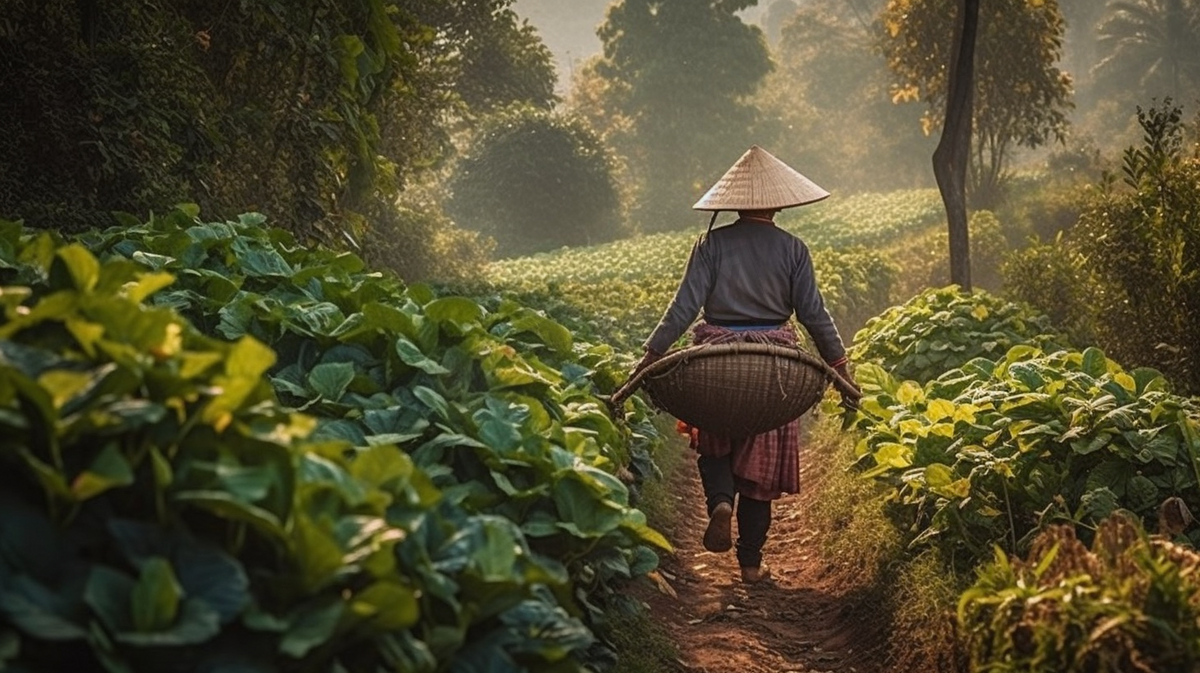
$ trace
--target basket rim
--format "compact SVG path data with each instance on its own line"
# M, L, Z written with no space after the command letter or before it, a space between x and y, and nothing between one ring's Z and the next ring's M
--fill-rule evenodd
M729 342L697 344L669 351L661 358L634 373L611 397L612 402L618 405L635 392L646 379L691 359L725 355L748 354L758 354L789 358L801 361L814 366L824 374L827 381L831 382L840 392L854 391L853 386L842 377L822 359L810 353L798 345L794 346L772 343L731 341Z

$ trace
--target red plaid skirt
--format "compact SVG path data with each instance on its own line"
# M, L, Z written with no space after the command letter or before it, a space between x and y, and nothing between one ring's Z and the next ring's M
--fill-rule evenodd
M690 436L690 446L701 455L716 457L730 455L735 485L740 494L759 500L775 500L785 493L799 493L799 421L795 420L777 429L738 441L712 435L680 423L681 431ZM796 345L796 333L789 327L771 330L735 331L701 322L693 329L693 342L697 344L713 342L740 341L767 342Z

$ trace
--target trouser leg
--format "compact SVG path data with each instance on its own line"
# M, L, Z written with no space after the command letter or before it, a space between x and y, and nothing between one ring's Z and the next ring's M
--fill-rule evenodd
M738 499L736 514L738 527L738 538L736 542L736 555L741 568L759 568L762 562L762 549L766 541L771 521L771 501L751 499L741 495Z
M699 456L697 462L700 476L707 503L707 511L711 515L715 507L722 502L734 505L735 488L731 464L731 456L727 454L721 457Z

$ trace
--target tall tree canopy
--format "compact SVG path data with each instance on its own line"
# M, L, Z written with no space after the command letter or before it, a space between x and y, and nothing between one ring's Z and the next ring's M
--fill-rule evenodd
M1053 139L1064 140L1072 94L1070 76L1056 67L1061 55L1065 25L1056 0L991 0L981 6L976 59L976 75L970 191L977 207L991 207L999 197L1006 161L1013 145L1035 148ZM897 102L923 100L929 105L924 121L926 133L941 126L947 92L947 71L952 45L955 0L890 0L882 16L881 48L895 76L893 96Z
M749 100L772 67L762 30L743 23L736 13L753 4L755 0L622 0L612 5L598 33L604 44L604 55L591 71L598 80L587 83L595 95L590 100L616 113L617 124L603 127L606 138L627 161L632 180L641 190L634 195L633 218L636 225L647 231L675 228L686 221L687 208L751 143L757 108Z
M344 234L363 235L381 220L395 216L395 200L414 175L448 156L453 120L514 102L548 106L553 102L553 73L548 52L508 8L512 0L297 0L290 2L207 2L200 0L10 0L0 32L0 184L0 217L22 218L34 226L73 228L110 223L109 211L142 213L190 200L216 218L254 209L300 235L340 241ZM415 259L428 236L412 235Z

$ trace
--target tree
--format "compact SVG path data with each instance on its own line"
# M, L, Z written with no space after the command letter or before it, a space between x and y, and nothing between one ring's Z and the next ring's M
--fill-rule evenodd
M512 0L299 0L283 3L140 0L10 0L0 29L0 215L36 226L71 229L112 224L111 211L161 212L182 201L195 202L214 219L256 209L301 237L338 244L362 236L381 218L395 220L395 203L408 183L450 156L452 127L476 108L485 110L517 101L548 105L554 82L547 51L536 49L535 34L506 9ZM429 260L425 250L413 249L413 257Z
M975 72L974 65L976 46L978 38L979 0L959 0L954 48L949 62L945 120L941 139L933 155L933 168L947 212L948 223L951 282L958 285L965 292L971 292L970 254L965 189L965 179L971 143Z
M603 95L597 102L629 122L628 127L603 129L606 139L628 163L630 183L635 185L633 217L643 231L675 229L689 206L754 140L751 131L756 119L755 105L749 100L772 67L762 30L744 24L735 13L753 4L753 0L623 0L612 5L598 33L604 44L604 55L594 66L594 74L605 83L593 90Z
M450 184L452 195L446 209L462 225L495 237L498 255L507 256L543 251L563 246L592 244L616 238L621 222L621 200L610 156L596 134L582 121L530 107L521 107L491 117L470 144L470 152L459 160Z
M1066 112L1071 106L1071 77L1054 66L1061 56L1064 22L1056 0L992 0L981 6L976 59L976 88L974 92L974 129L969 190L974 206L992 208L1000 197L1006 163L1012 145L1037 148L1052 139L1064 141L1067 123ZM946 64L950 62L954 21L953 0L891 0L883 14L879 45L896 77L892 95L897 102L924 100L928 107L924 122L926 133L940 125L947 98L948 82Z
M409 5L414 16L438 31L437 55L454 65L450 79L457 96L473 115L486 114L516 103L549 109L558 101L553 89L556 81L552 55L534 28L511 9L514 0L411 0L401 5Z
M762 22L765 33L772 43L777 43L782 35L783 28L800 9L800 5L794 0L773 0L767 7L762 18Z
M1098 48L1104 56L1095 67L1097 77L1110 82L1121 82L1127 90L1130 82L1136 82L1140 93L1147 98L1168 96L1178 100L1185 100L1188 94L1200 92L1200 3L1193 0L1116 0L1106 5L1105 16L1099 27Z
M798 10L784 28L776 50L777 65L756 97L761 110L760 133L803 172L830 190L881 190L931 186L926 163L935 143L919 131L919 110L892 104L888 91L890 73L883 58L873 48L873 35L847 7L813 2Z

